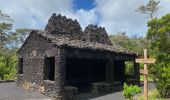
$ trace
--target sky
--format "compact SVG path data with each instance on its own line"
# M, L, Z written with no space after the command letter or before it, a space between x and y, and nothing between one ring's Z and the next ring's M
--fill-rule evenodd
M48 21L48 20L53 13L60 14L67 16L68 18L77 19L83 29L89 24L95 24L99 26L105 27L106 30L109 35L118 33L119 32L126 32L128 36L145 36L147 31L147 22L148 18L144 15L135 11L135 9L139 7L141 5L145 4L149 1L147 0L0 0L0 10L4 13L8 14L14 21L13 24L13 28L14 30L20 28L39 29L43 30ZM170 0L161 0L160 5L162 7L157 16L160 17L168 13L170 13Z

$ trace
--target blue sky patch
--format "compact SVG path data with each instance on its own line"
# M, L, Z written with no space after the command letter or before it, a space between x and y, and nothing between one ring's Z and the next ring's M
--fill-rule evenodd
M82 9L89 10L94 8L95 7L94 2L94 0L73 0L73 6L75 10Z

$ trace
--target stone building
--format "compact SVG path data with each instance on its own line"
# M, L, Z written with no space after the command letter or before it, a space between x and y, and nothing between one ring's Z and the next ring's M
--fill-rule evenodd
M110 91L109 88L114 87L114 81L123 83L126 79L125 74L125 61L130 61L134 62L134 74L133 78L137 84L139 81L139 65L135 63L135 59L137 56L137 54L133 52L127 50L118 45L112 44L108 37L108 35L104 28L93 25L88 25L84 31L76 20L69 19L64 16L53 14L49 20L47 25L43 31L39 30L33 30L28 37L22 46L18 51L19 62L18 67L17 81L17 85L20 86L38 91L50 96L57 98L59 100L63 100L68 93L74 95L74 91L78 93L82 91L101 92L97 89L102 85L104 89ZM96 84L100 82L102 84ZM97 85L97 87L94 86Z

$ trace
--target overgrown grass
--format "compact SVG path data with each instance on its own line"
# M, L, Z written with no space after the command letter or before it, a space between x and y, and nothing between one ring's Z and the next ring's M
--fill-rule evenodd
M149 91L148 94L148 100L170 100L170 98L165 99L161 98L157 89L153 89ZM139 94L141 95L135 96L136 99L134 100L144 100L143 95L144 94Z

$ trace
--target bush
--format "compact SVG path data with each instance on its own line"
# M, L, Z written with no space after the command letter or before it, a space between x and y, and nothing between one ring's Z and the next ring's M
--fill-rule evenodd
M131 100L133 99L133 96L139 93L141 93L141 89L136 85L128 85L125 83L124 82L123 90L123 94L126 99Z
M159 52L159 55L156 55L157 60L156 63L149 66L150 70L149 70L154 80L154 82L158 91L162 98L169 98L170 96L170 58L169 54L167 54Z
M0 51L0 80L15 80L16 78L16 72L17 58L16 51L7 50L5 51Z

